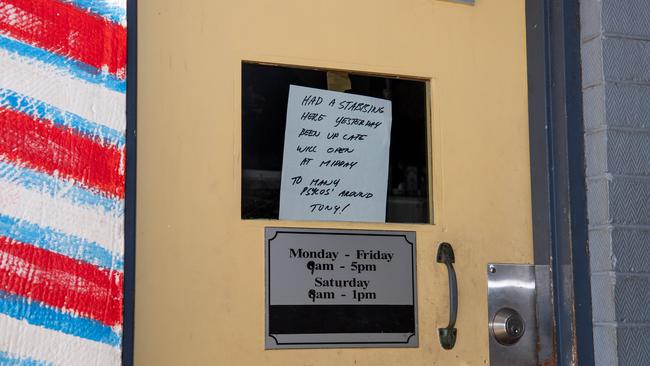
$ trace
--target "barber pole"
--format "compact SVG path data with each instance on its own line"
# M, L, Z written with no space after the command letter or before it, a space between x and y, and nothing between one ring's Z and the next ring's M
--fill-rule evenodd
M126 91L126 0L0 0L0 365L120 365L121 361L123 314Z

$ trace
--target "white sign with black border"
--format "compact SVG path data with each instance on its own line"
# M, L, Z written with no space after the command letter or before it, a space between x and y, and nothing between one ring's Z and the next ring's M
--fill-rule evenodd
M291 348L398 347L418 347L416 280L416 232L323 229L265 228L266 275L266 349Z

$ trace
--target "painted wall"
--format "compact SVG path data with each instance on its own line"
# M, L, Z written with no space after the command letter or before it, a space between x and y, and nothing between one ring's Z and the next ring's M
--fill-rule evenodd
M0 0L0 365L120 365L123 312L124 192L125 161L126 17L126 0Z
M650 228L650 3L646 0L582 0L581 4L583 79L583 103L585 123L590 253L595 355L596 365L650 365Z

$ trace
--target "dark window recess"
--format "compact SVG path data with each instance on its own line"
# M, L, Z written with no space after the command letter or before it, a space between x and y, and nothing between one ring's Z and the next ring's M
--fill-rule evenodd
M429 196L427 130L427 85L425 81L409 80L352 73L330 72L330 79L328 84L328 70L282 67L250 63L242 63L242 219L277 219L279 214L281 174L289 88L290 84L328 90L328 85L338 88L333 90L391 100L393 113L391 133L386 222L429 223ZM340 85L345 85L345 90L341 90ZM344 82L339 82L344 74Z

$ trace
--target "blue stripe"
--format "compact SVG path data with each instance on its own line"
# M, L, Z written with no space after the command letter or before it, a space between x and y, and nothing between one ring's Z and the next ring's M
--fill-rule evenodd
M126 81L118 78L114 75L103 71L84 63L58 55L42 49L8 38L4 36L0 36L0 47L22 56L31 58L67 71L76 77L91 83L98 84L115 91L125 93L126 89Z
M121 344L121 335L110 327L94 320L75 316L61 311L45 305L37 301L31 300L15 295L0 291L0 312L10 317L21 320L27 321L27 323L71 335L117 347Z
M48 194L54 198L64 198L70 200L76 204L88 206L98 206L104 209L106 213L114 215L122 216L124 211L124 201L121 199L110 198L101 194L79 186L72 180L64 180L58 179L49 175L7 163L0 160L0 178L12 182L19 184L25 188L39 191Z
M52 366L52 364L48 362L43 361L39 361L28 358L24 358L12 357L8 353L4 352L0 352L0 365L7 366Z
M5 88L0 88L0 107L8 108L28 115L34 118L42 119L46 119L57 125L64 126L75 130L84 135L91 136L104 143L115 145L121 148L125 143L125 137L123 133L109 127L89 121L77 115L63 110L27 96Z
M126 23L126 9L106 1L98 0L63 0L85 10L101 16L110 20L115 23L124 24Z
M122 256L113 253L97 244L72 235L68 235L21 220L15 218L0 214L0 236L4 236L20 242L29 244L39 248L51 251L74 259L81 260L94 265L119 271L123 271L123 260Z

